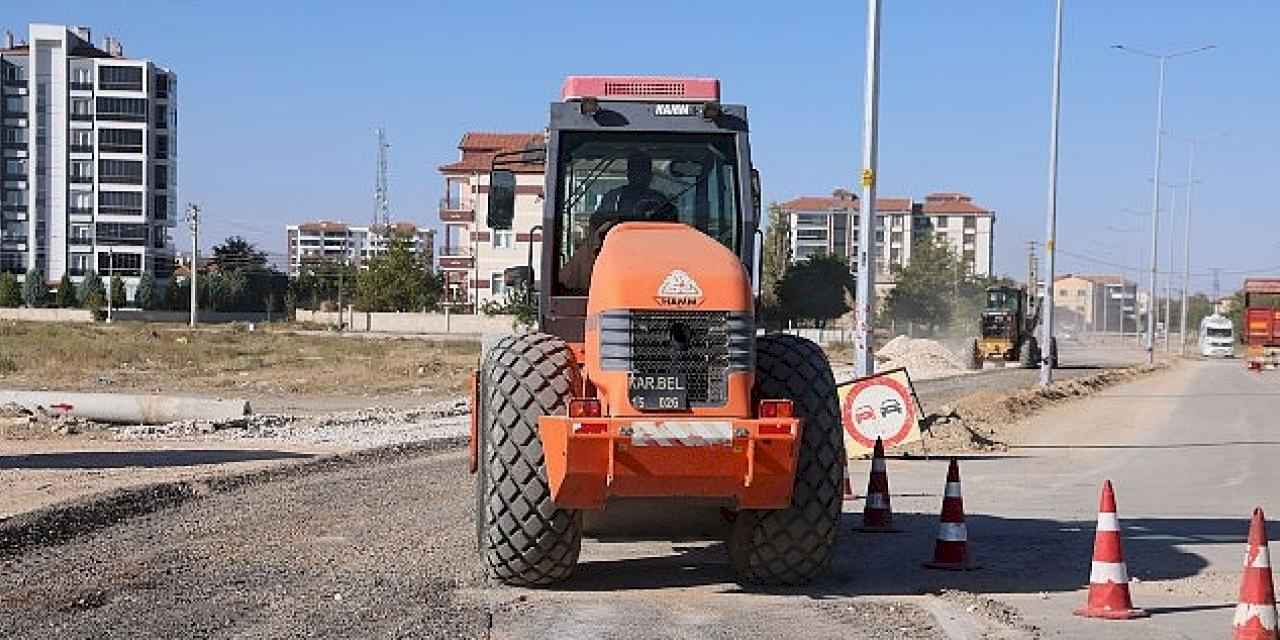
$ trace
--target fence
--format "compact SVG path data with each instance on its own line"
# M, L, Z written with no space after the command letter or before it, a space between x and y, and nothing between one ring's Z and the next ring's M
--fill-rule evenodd
M382 333L422 334L497 334L510 333L513 329L513 316L495 316L443 313L379 313L355 311L349 308L341 313L298 309L294 318L299 322L308 322L333 326L345 325L346 331Z
M12 320L38 322L87 323L94 323L94 316L92 311L84 309L40 308L0 308L0 320Z

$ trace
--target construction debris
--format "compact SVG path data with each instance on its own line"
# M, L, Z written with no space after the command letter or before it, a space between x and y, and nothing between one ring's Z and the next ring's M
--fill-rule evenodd
M876 352L877 369L882 371L897 368L906 368L911 378L919 380L967 372L962 359L937 341L923 338L913 338L906 336L897 336L888 342Z

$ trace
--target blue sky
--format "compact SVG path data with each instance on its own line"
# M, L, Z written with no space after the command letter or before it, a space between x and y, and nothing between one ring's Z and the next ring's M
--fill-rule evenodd
M565 75L573 73L692 74L720 76L725 101L749 105L754 155L769 200L828 192L858 176L865 24L863 2L760 3L468 2L226 2L6 0L0 26L20 32L32 21L90 25L98 42L105 34L122 38L127 55L151 58L180 73L180 184L182 200L203 203L209 242L240 232L274 253L283 252L285 223L320 217L363 223L371 218L376 126L386 126L391 140L391 197L395 216L431 224L443 181L434 167L453 159L463 130L538 131ZM1280 239L1273 229L1277 164L1280 49L1273 41L1280 5L1269 0L1231 2L1066 0L1059 224L1059 272L1117 272L1116 265L1137 269L1147 253L1147 219L1123 210L1150 210L1157 63L1108 49L1115 42L1161 52L1216 43L1216 51L1175 60L1169 67L1164 181L1186 181L1188 138L1208 138L1198 155L1193 231L1193 273L1220 266L1229 287L1247 270L1280 271ZM1026 241L1044 239L1053 0L887 0L882 30L881 194L920 197L931 191L964 191L998 212L996 266L999 273L1025 274ZM1208 289L1208 275L1196 275L1192 286ZM1177 258L1181 261L1181 206Z

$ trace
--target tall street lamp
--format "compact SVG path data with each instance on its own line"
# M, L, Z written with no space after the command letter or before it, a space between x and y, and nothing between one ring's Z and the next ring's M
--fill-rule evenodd
M1054 342L1054 305L1057 195L1060 104L1060 87L1063 14L1063 0L1056 0L1051 110L1050 155L1048 186L1046 254L1047 269L1045 294L1043 303L1044 313L1041 338L1042 354L1039 381L1042 386L1048 386L1052 381L1053 366L1056 366L1057 352ZM1033 299L1036 282L1029 282Z
M1111 48L1125 52L1157 60L1159 64L1159 75L1156 122L1155 163L1153 185L1151 253L1149 288L1149 298L1153 301L1156 294L1156 283L1158 264L1158 225L1160 197L1160 174L1161 164L1164 105L1164 91L1167 62L1171 59L1205 51L1215 48L1215 44L1164 54L1153 53L1118 44ZM1147 341L1148 363L1154 363L1154 344L1155 322L1154 314L1148 312L1148 336Z

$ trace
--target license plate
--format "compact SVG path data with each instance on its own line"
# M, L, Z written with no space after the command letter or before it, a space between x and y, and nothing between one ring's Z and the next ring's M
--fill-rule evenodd
M642 374L630 373L629 378L629 396L631 404L635 409L653 411L684 410L688 408L686 377L681 374Z

